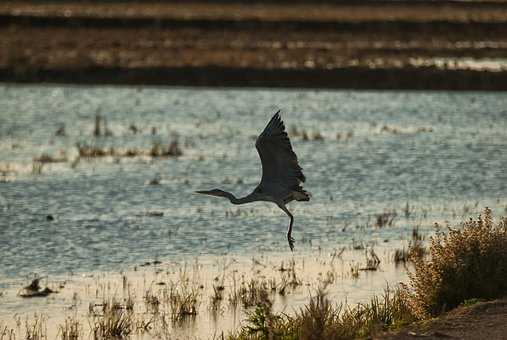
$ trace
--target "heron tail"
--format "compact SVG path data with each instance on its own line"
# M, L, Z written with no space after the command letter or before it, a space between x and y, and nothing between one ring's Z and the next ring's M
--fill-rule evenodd
M311 195L310 193L306 191L301 189L302 190L294 191L293 192L293 196L295 200L300 201L309 201L311 197Z

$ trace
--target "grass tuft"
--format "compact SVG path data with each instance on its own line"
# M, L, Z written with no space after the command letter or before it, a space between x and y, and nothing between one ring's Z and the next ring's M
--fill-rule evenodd
M97 340L102 339L108 339L116 337L119 338L129 336L134 329L134 319L133 310L122 305L115 300L102 303L102 312L97 312L93 309L89 310L92 312L90 325L92 330L93 339Z
M80 338L82 327L78 319L76 318L72 318L68 317L65 321L63 325L59 325L58 330L59 339L64 340L76 340Z
M164 291L165 298L169 305L171 317L172 322L181 322L189 318L194 318L197 314L199 302L199 298L200 294L198 290L194 287L190 287L184 284L179 287L175 285L171 285L169 289Z
M483 215L479 216L476 220L471 219L463 223L460 229L452 229L446 234L439 232L431 240L429 251L429 259L414 256L413 260L415 267L414 271L409 275L410 279L409 285L404 288L407 298L413 309L420 319L437 315L447 310L454 308L470 299L492 299L507 295L507 229L507 218L502 218L495 226L491 210L486 208Z
M400 265L401 264L406 264L409 260L409 252L404 246L403 248L395 250L394 258L394 262L396 266Z
M29 321L28 318L25 321L25 340L47 340L47 316L39 314L35 314L33 320Z
M414 317L403 299L399 290L391 291L387 288L383 296L373 298L369 303L350 306L341 305L335 306L331 304L323 290L318 290L315 296L312 296L308 304L293 316L282 314L273 314L270 304L258 304L253 312L248 315L247 324L236 334L230 335L229 340L260 339L308 340L315 339L327 339L331 340L361 338L374 333L397 328L413 321Z
M0 340L14 340L16 339L16 335L14 329L7 327L9 326L3 326L1 323L0 325Z

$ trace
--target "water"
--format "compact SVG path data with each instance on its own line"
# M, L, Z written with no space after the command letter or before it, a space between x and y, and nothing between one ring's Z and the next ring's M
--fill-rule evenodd
M254 146L255 138L276 110L282 108L282 116L289 130L306 131L310 138L318 131L325 139L308 141L299 136L292 137L292 143L307 178L305 188L313 194L312 201L292 203L289 208L295 215L296 250L349 246L354 242L394 242L408 239L414 226L418 225L423 233L432 233L433 223L452 224L490 205L498 216L507 210L507 93L497 93L322 91L148 88L115 87L23 86L1 85L0 91L0 285L32 275L56 275L127 268L155 258L162 260L225 254L248 255L288 250L285 235L288 219L277 207L268 203L257 203L237 207L222 199L193 194L195 190L222 188L241 196L249 193L260 180L260 161ZM155 159L150 157L82 159L77 163L77 143L107 147L149 149L156 141L165 144L177 138L183 151L182 157ZM32 171L32 159L45 153L54 156L66 155L68 162L43 165L41 174ZM106 118L113 137L93 137L95 114ZM376 216L386 211L397 211L392 227L375 228ZM65 126L66 136L54 136L59 126ZM161 177L161 185L147 185L148 180ZM162 212L164 216L150 216L149 212ZM403 213L408 201L410 214ZM45 220L50 213L55 221ZM131 124L140 131L134 134Z

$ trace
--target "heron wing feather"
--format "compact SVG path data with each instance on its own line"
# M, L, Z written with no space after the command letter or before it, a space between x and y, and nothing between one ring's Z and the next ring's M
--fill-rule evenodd
M297 157L293 150L283 122L281 119L278 111L269 122L264 130L259 136L256 141L256 147L261 159L262 167L262 175L261 186L265 186L269 183L281 185L288 190L302 190L301 183L305 181L305 177L300 166L299 166Z

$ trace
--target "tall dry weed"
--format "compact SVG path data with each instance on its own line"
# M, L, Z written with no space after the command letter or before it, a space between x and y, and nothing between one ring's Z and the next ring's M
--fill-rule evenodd
M59 325L58 328L58 338L62 340L78 340L81 336L82 330L82 326L76 316L72 317L67 317L65 320L64 324Z
M42 314L34 314L33 320L26 318L25 323L25 340L47 340L47 316Z
M494 224L491 210L487 208L476 220L472 219L463 223L459 229L450 229L448 233L439 232L431 240L429 251L429 258L414 258L414 271L409 274L410 280L409 285L405 287L406 297L414 312L420 318L438 315L444 311L456 307L466 300L474 298L483 299L491 299L507 295L507 217L501 218L498 223Z
M247 325L237 334L229 336L230 340L256 339L313 340L327 339L332 340L363 338L382 331L399 327L413 321L414 317L403 299L399 290L390 291L389 286L381 297L375 297L368 303L349 306L343 304L336 306L332 304L322 290L317 291L316 295L311 297L309 303L293 316L283 314L272 314L271 305L258 304L254 312L249 313Z
M104 301L102 305L102 311L96 312L92 307L90 310L90 324L91 332L94 340L99 340L106 339L128 337L134 330L134 324L135 318L134 316L133 309L125 307L113 299L110 301Z

